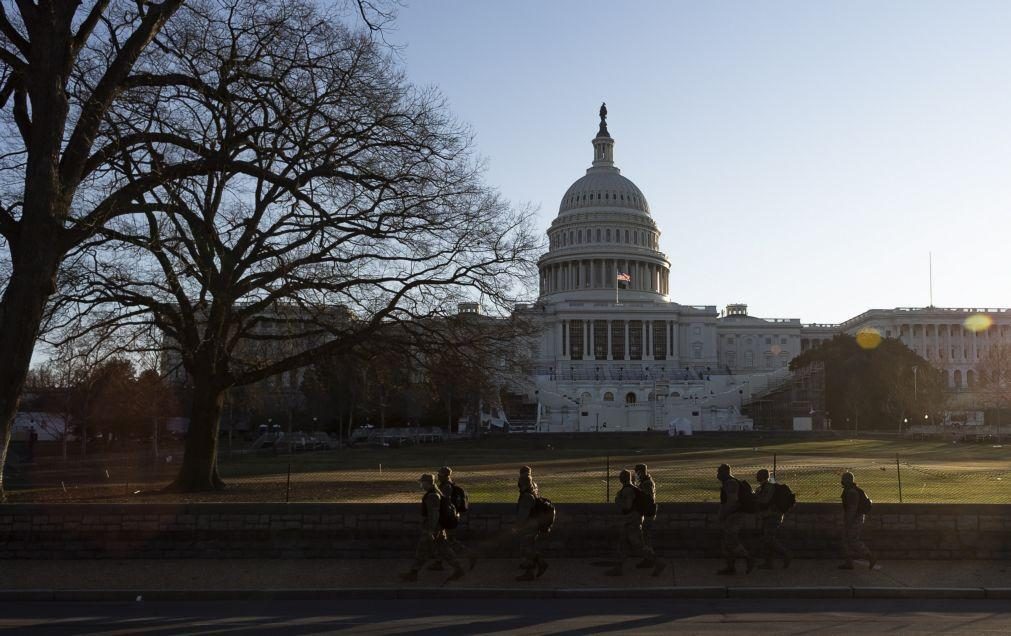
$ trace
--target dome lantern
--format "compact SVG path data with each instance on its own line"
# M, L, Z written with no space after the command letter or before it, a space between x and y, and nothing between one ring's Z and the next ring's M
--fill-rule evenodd
M606 119L607 115L606 103L602 103L599 113L600 117L600 124L597 135L592 142L594 147L594 159L592 163L593 167L614 167L613 154L614 141L611 137L607 129Z

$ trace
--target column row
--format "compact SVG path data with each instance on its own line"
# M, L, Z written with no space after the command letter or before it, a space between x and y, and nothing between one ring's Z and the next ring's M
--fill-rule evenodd
M677 342L677 323L669 320L569 320L560 322L557 341L560 349L557 353L564 359L577 360L662 360L676 359L678 355Z
M666 295L669 294L669 271L666 267L649 262L624 259L586 259L574 261L569 261L546 266L541 270L540 287L542 294L583 289L614 289L618 274L629 274L631 281L623 284L625 288L642 291L651 291Z

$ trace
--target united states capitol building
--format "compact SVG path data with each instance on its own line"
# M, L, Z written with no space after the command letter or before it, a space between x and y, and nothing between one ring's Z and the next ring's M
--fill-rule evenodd
M972 389L976 364L990 346L1011 341L1011 309L898 308L869 310L840 324L805 324L796 318L761 318L749 315L745 304L733 304L721 309L713 305L680 304L670 297L670 261L659 248L660 229L651 215L647 198L637 185L621 173L615 162L615 142L607 129L606 108L602 107L590 168L563 193L557 216L548 229L549 249L539 260L539 299L521 309L541 322L542 332L536 344L535 367L526 389L528 399L537 403L536 429L541 431L690 430L732 430L752 428L746 406L790 380L789 360L838 334L874 329L884 338L897 338L944 372L953 392ZM968 317L982 313L993 321L988 328L972 331L963 326ZM801 417L797 427L810 425Z

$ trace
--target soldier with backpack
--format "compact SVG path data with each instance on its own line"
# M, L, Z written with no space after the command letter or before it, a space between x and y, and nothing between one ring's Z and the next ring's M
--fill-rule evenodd
M435 477L427 473L420 476L419 481L424 492L421 504L421 531L413 563L409 571L401 575L402 580L412 582L417 580L419 572L429 560L435 559L446 562L454 569L447 581L456 580L464 576L464 570L456 560L446 541L446 528L455 528L458 518L449 500L442 496L436 486Z
M467 513L469 509L469 498L465 490L452 479L452 469L446 465L438 470L437 481L440 494L449 501L457 515L462 515ZM447 548L457 555L468 554L469 564L469 569L473 571L478 557L457 538L457 528L445 529ZM427 569L439 571L443 569L442 560L437 560Z
M785 514L794 506L796 500L794 494L788 486L771 481L768 469L762 469L757 472L756 477L759 487L755 494L761 527L764 562L760 567L764 569L773 569L773 554L778 555L782 558L784 570L789 567L791 560L790 554L778 539L777 535Z
M740 535L748 515L756 510L754 494L749 484L743 480L739 480L732 475L730 466L722 463L717 469L717 478L721 483L719 516L722 526L722 535L721 548L727 565L716 573L722 575L732 575L736 573L736 560L742 558L746 560L746 572L750 573L754 566L754 560L741 542Z
M653 540L652 531L658 509L656 502L656 485L649 472L646 464L640 463L635 466L634 483L642 492L646 500L646 508L644 512L643 525L643 540L646 546L652 549L653 545ZM641 562L637 567L649 567Z
M538 544L547 538L555 517L555 509L549 500L540 496L538 487L527 470L526 474L522 470L518 481L519 497L517 504L517 517L513 532L517 535L521 548L522 557L520 566L524 573L516 577L516 581L530 581L543 575L548 566L538 548Z
M862 540L861 535L865 520L865 515L870 511L872 503L863 490L856 485L853 474L847 470L841 477L841 483L843 490L841 497L844 516L844 535L843 544L845 561L838 568L849 570L854 568L853 562L854 558L866 558L869 563L869 568L873 569L876 563L876 558Z
M659 574L666 565L662 562L658 563L653 549L645 544L643 538L643 521L648 505L645 493L632 483L632 473L625 468L619 474L620 488L615 498L620 520L618 543L619 560L616 566L605 573L609 576L621 576L623 572L623 564L629 553L643 558L637 567L654 567L654 576Z

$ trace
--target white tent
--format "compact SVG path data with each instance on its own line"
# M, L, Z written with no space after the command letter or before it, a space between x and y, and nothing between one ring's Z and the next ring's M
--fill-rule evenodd
M677 417L668 423L668 436L673 437L681 435L690 436L692 435L692 427L690 422L687 418L681 417Z

